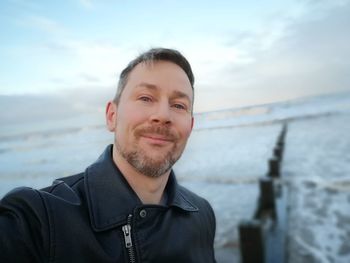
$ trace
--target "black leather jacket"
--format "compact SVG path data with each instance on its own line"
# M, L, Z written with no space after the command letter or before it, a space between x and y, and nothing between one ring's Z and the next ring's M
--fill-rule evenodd
M174 174L171 173L166 189L168 198L167 205L143 205L137 196L128 184L112 160L112 146L110 145L95 163L88 167L84 173L56 180L52 186L41 190L36 190L29 188L17 188L6 195L0 202L0 262L85 262L109 262L143 262L152 263L215 262L213 247L215 231L215 219L213 211L207 201L177 184Z

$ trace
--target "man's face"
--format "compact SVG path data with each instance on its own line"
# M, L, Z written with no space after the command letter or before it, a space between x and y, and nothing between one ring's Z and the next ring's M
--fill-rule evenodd
M193 123L192 110L193 92L190 83L186 74L180 67L173 63L164 61L159 61L149 65L141 63L134 68L129 75L127 83L116 108L114 128L115 138L115 144L117 153L139 172L150 177L157 177L168 172L174 163L180 158L192 129Z

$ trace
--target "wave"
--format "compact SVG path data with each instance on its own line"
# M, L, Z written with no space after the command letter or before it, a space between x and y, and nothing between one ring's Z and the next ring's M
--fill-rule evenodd
M78 133L82 131L93 130L102 129L106 126L102 125L89 125L91 126L79 127L70 127L62 129L55 129L39 131L36 131L24 133L4 135L0 135L0 143L2 142L17 141L27 141L45 138L55 137L63 135L72 134ZM6 151L9 149L0 149L0 154L1 152L2 151Z

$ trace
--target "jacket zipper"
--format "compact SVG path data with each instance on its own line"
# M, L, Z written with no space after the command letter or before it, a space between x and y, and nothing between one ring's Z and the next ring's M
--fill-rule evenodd
M125 245L128 251L129 258L129 262L131 263L135 263L136 262L135 257L132 241L131 232L131 222L132 216L133 215L129 214L127 220L127 224L122 227L122 229L124 236Z

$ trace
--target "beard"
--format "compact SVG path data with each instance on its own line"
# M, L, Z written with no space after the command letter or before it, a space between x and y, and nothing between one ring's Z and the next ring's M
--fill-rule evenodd
M136 171L149 177L156 178L168 172L180 157L183 151L183 149L178 152L177 150L178 146L177 142L179 137L170 132L168 128L157 126L149 126L151 127L137 129L134 133L135 142L131 149L127 149L124 145L124 148L115 138L115 144L117 150L120 154ZM156 134L164 136L168 139L173 141L173 146L160 158L156 159L147 154L145 150L140 147L138 143L140 138L144 134Z

